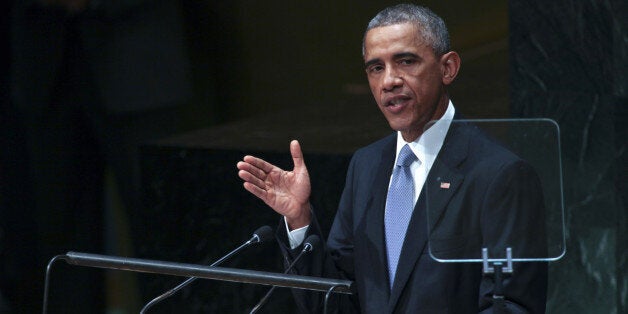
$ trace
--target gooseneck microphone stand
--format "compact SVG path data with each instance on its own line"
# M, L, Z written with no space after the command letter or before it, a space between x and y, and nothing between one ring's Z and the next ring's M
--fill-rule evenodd
M149 302L141 309L140 314L144 314L150 308L157 303L171 296L197 279L199 277L190 277L175 287L156 297ZM243 244L228 254L224 256L210 265L211 268L218 265L224 261L228 259L250 244L248 242Z
M255 231L250 239L238 247L227 254L210 265L211 268L218 265L235 255L245 248L251 245L261 243L269 240L272 236L272 229L268 226L262 226ZM149 302L141 309L140 314L144 314L147 310L157 303L171 296L197 279L199 277L191 277L181 283L175 287L167 291L153 299Z
M311 235L303 242L305 242L304 246L302 250L292 262L289 266L283 273L288 273L296 264L301 258L305 254L310 252L314 250L318 244L320 240L317 235ZM250 314L253 314L260 310L266 303L274 291L278 286L272 286L263 297L257 304L250 312Z

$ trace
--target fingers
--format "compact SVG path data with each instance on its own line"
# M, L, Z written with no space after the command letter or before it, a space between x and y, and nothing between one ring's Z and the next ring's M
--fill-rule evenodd
M243 185L245 189L251 193L265 202L266 202L267 192L263 189L249 182L245 182Z
M290 144L290 150L292 157L294 165L294 168L295 172L301 172L305 167L302 150L301 149L300 144L297 140L293 140Z
M239 170L238 175L241 179L245 181L243 185L245 189L251 193L265 202L267 202L268 195L266 183L265 184L266 174L262 170L246 162L238 162L237 167Z
M256 177L261 179L264 180L266 176L267 172L266 172L253 164L249 162L245 161L241 161L237 163L237 168L241 171L245 171ZM246 155L245 160L249 158L246 158L251 156L247 156Z
M250 192L261 198L261 195L266 195L270 184L275 186L283 178L287 172L262 159L248 155L243 158L243 161L237 162L237 168L239 169L238 176L245 181L245 188ZM290 144L290 150L294 165L294 173L302 175L303 174L307 175L307 170L304 163L302 151L299 142L293 139Z
M243 158L244 162L249 164L254 167L259 169L265 173L268 173L272 171L272 170L277 167L269 163L262 159L252 156L248 155Z
M258 177L245 170L241 170L238 172L238 176L243 180L264 190L266 189L265 181L265 177Z
M241 179L245 181L245 189L246 189L255 195L261 198L261 193L266 191L266 181L268 174L263 170L254 165L256 164L259 165L263 164L260 159L250 156L245 156L244 161L237 162L238 175Z
M263 199L262 196L265 196L268 188L266 181L269 179L269 174L274 171L281 169L259 158L248 155L243 158L243 161L237 162L237 168L239 169L238 176L245 181L245 189L246 189L255 195Z

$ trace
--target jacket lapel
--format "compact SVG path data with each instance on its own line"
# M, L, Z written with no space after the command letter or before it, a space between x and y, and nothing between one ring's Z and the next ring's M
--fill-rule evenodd
M448 203L463 182L464 176L458 170L459 165L465 160L468 154L469 145L468 134L461 129L465 127L463 123L454 123L451 125L449 133L439 154L426 180L422 193L424 193L426 203L428 231L431 231L443 213Z
M372 267L372 271L378 273L373 275L373 278L378 278L379 280L372 281L378 286L370 288L376 289L385 293L389 297L387 260L384 230L384 214L387 192L395 156L396 137L391 137L391 141L386 144L382 152L379 164L376 171L373 183L371 197L367 205L367 210L366 214L367 218L367 225L366 235L374 242L376 251L369 254L370 260L370 265L381 265L384 267ZM381 308L385 307L389 299L383 300Z
M442 148L431 169L419 197L410 221L404 242L394 284L390 295L388 312L392 313L411 275L420 256L424 253L428 239L428 230L432 230L435 223L445 210L446 206L464 179L463 175L457 172L456 167L467 157L468 142L465 136L453 122Z

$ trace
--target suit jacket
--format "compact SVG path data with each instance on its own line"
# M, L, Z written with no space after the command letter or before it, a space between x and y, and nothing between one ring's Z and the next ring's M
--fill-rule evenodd
M357 151L351 161L339 207L326 244L326 250L320 250L302 260L296 268L299 274L355 280L355 294L349 298L335 298L334 307L342 312L385 313L465 313L492 312L493 279L482 274L481 263L439 263L430 256L430 246L434 255L443 258L481 258L481 247L490 247L489 258L504 257L505 247L513 247L513 257L542 257L545 245L542 192L536 174L524 161L489 139L473 126L453 123L442 148L427 178L409 224L401 254L393 287L389 288L384 230L384 212L388 186L395 157L396 133ZM513 275L503 281L503 290L509 312L543 313L545 309L547 277L546 263L516 263ZM294 291L298 303L302 310L316 312L321 309L321 297L301 291ZM314 218L308 234L321 233ZM283 246L288 260L298 249L291 251ZM449 183L448 188L441 188L441 183Z

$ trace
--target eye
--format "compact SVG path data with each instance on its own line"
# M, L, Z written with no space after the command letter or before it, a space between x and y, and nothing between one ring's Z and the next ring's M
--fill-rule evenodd
M415 63L416 61L416 60L408 58L404 58L404 59L399 60L399 64L404 65L411 65Z
M367 73L378 73L382 72L384 68L383 66L378 64L374 64L367 67L367 70L366 68Z

